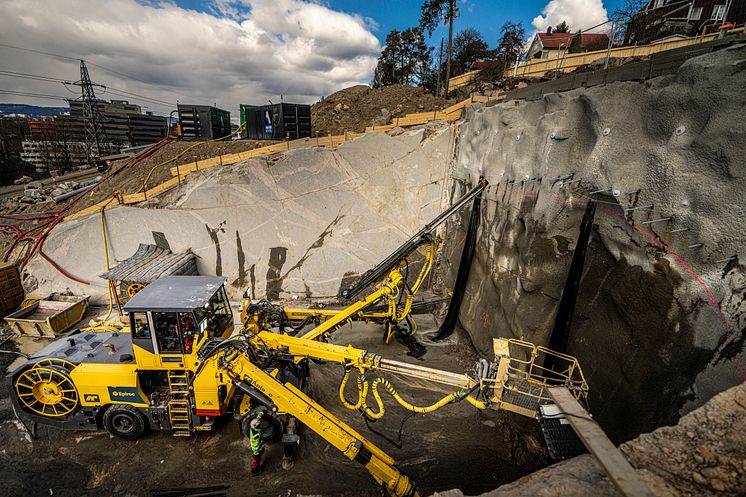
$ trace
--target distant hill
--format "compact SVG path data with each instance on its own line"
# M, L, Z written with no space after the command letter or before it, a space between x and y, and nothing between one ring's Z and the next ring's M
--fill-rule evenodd
M54 116L67 113L69 112L69 107L46 107L23 104L10 104L0 103L0 116L11 114L21 114L34 117Z

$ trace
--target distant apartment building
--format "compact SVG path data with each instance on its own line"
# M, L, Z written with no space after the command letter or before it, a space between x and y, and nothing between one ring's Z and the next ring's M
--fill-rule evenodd
M73 141L68 142L54 141L41 141L29 140L22 143L23 149L21 156L23 160L34 165L37 173L44 173L52 171L69 171L83 168L87 166L88 160L88 156L85 142Z
M167 121L165 117L153 115L151 111L144 114L128 114L129 128L129 137L131 146L139 146L157 142L166 137L167 129Z
M22 159L34 165L37 172L42 173L52 170L61 171L78 169L89 165L89 155L85 142L85 121L82 101L69 101L70 114L43 120L31 121L29 125L29 139L23 142ZM114 100L110 102L99 100L97 106L106 135L106 142L100 145L106 155L117 153L122 147L146 145L157 142L166 136L166 117L155 116L151 113L141 114L141 106L122 100Z
M626 31L625 38L625 45L634 45L651 43L664 38L700 35L706 32L715 32L720 27L727 24L742 25L746 22L746 2L741 0L694 0L690 1L662 0L652 0L632 18Z

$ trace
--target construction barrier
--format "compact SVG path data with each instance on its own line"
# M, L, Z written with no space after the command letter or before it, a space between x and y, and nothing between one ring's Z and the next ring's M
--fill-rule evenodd
M545 82L533 84L507 92L504 97L508 100L521 99L533 100L541 98L546 94L566 91L583 87L588 88L598 85L624 81L642 81L668 74L675 73L678 69L687 59L715 51L736 43L742 42L745 37L727 37L700 44L685 46L679 48L657 53L642 61L629 63L589 72L581 72Z
M448 88L449 92L468 85L474 81L480 70L473 70L458 76L449 79L449 84Z

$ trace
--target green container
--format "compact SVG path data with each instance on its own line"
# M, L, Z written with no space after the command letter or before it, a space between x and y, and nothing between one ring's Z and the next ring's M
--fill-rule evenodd
M247 129L246 114L245 109L254 107L253 105L245 104L240 104L240 123L241 129L240 136L242 139L246 139L248 135L247 134Z

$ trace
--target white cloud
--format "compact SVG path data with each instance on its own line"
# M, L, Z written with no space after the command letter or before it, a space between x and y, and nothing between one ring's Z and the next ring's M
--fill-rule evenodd
M265 104L269 98L276 102L282 93L287 101L310 103L341 88L370 80L381 48L366 19L332 10L324 5L304 0L219 0L209 14L186 9L165 1L110 0L105 2L65 0L4 0L0 5L0 42L84 59L151 84L135 81L89 65L92 79L116 88L170 102L178 98L184 103L217 104L235 113L239 103ZM3 69L75 80L79 77L77 63L0 47ZM0 89L73 96L59 85L0 76ZM0 95L0 101L26 102L47 105L58 105L51 101ZM152 106L152 110L161 113L168 110L161 106Z
M545 31L550 26L554 27L564 21L570 26L571 31L584 30L601 23L607 21L607 12L603 5L602 0L550 0L542 10L542 14L534 18L532 22L533 27L538 31ZM608 28L608 26L602 26L599 30L605 32Z

